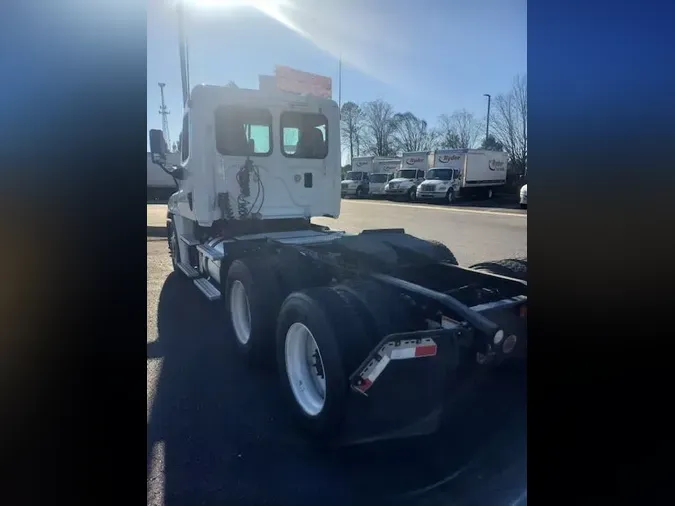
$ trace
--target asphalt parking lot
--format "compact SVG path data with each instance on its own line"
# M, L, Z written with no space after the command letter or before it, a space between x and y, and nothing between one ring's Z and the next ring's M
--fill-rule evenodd
M365 501L382 505L388 497L396 497L406 504L524 504L523 491L525 480L525 415L498 419L499 430L475 430L471 437L447 431L433 436L325 452L310 446L292 429L278 395L276 373L250 370L238 358L221 303L208 303L186 279L172 273L163 231L166 215L165 205L148 205L147 276L148 305L147 338L148 505L221 504L360 504ZM451 248L461 264L467 265L485 260L527 255L527 213L519 210L344 200L339 220L321 219L316 222L354 233L366 228L401 228L422 238L440 240ZM489 447L493 453L492 468L479 470L471 456L473 449ZM487 442L495 437L501 441L498 452Z

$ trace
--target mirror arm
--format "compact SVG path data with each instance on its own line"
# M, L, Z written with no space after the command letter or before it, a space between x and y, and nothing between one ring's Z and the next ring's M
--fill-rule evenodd
M173 166L173 168L166 168L165 166L161 166L165 172L177 180L183 180L185 177L185 173L183 167L177 166Z

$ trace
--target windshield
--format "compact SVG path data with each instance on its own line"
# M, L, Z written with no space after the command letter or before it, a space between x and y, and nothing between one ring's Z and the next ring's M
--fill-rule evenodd
M396 178L400 178L413 179L417 176L416 175L417 170L415 169L403 169L396 172Z
M346 175L346 180L361 180L363 177L364 172L354 171L348 171Z
M389 174L383 173L381 174L372 174L370 177L370 181L374 183L380 183L385 182L389 179Z
M432 180L430 179L443 180L452 180L452 169L430 169L427 174L427 179Z

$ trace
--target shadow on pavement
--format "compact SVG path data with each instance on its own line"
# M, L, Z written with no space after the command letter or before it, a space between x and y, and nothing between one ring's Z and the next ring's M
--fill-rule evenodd
M166 226L153 226L147 225L147 237L155 237L166 238L167 236L167 231Z
M203 299L188 279L173 272L163 285L158 308L158 340L148 344L148 358L162 357L163 362L148 425L147 463L149 477L154 442L164 441L164 503L168 506L227 504L306 505L382 504L396 497L403 504L447 504L450 497L454 504L506 505L515 500L525 488L525 404L507 414L499 413L482 425L467 421L461 425L449 426L435 436L331 450L320 450L306 442L289 421L281 399L276 371L251 371L237 352L221 302L210 303ZM489 459L476 460L482 450L489 452ZM475 411L482 411L481 402L475 402Z
M481 200L464 199L455 201L450 207L458 208L479 209L514 211L521 213L526 213L526 209L521 211L518 198L511 195L500 196L502 195L497 195L491 199ZM449 205L441 200L436 201L424 200L416 200L412 202L408 202L392 199L386 199L378 197L370 200L385 202L397 203L403 205L410 204L446 207Z

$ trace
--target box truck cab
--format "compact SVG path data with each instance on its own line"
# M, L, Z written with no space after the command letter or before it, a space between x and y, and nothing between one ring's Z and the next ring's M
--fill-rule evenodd
M401 164L401 168L395 173L394 177L385 187L385 193L388 197L397 198L403 198L410 201L416 199L417 186L424 180L426 170L429 168L429 160L430 152L419 152L403 153Z
M363 197L369 193L369 176L368 172L362 171L348 171L345 177L341 184L341 197L352 196L359 198Z
M394 176L397 170L399 170L401 163L399 159L393 159L391 160L375 160L373 164L373 171L370 175L369 194L373 196L385 196L385 186Z
M372 171L373 157L359 157L352 160L352 169L345 176L341 183L341 197L350 196L359 198L369 194L369 175Z
M459 195L461 184L461 168L433 168L428 170L424 181L418 187L416 196L418 200L442 200L449 204L453 203Z

